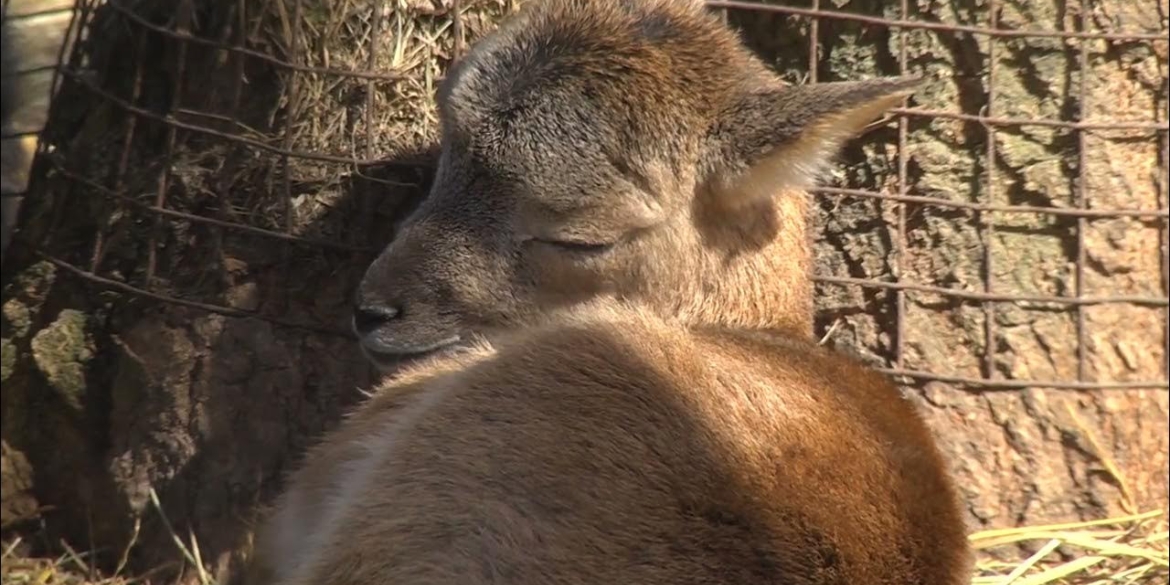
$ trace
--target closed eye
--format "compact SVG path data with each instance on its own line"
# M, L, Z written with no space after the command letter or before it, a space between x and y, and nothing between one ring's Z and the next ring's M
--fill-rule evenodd
M600 243L580 241L558 240L534 238L532 241L565 251L580 254L598 254L603 253L611 249L615 245L611 243Z

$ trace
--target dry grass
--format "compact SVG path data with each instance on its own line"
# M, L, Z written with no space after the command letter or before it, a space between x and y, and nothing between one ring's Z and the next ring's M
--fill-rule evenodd
M243 66L236 56L223 52L202 56L190 52L189 64L208 62L217 65L215 82L187 88L180 118L194 124L209 126L267 146L300 153L324 154L354 161L349 163L285 157L248 148L245 157L236 156L224 141L188 141L181 150L176 179L189 192L222 201L224 193L231 193L229 219L273 230L289 230L299 235L345 242L354 225L322 220L348 196L346 176L377 180L366 173L380 161L392 161L428 149L434 142L438 119L433 97L447 65L465 46L517 6L512 0L462 0L457 20L451 0L399 0L376 4L378 11L358 0L248 0L245 5L247 47L284 62L316 71L293 71L248 59ZM229 188L224 189L225 156L236 160ZM394 78L377 80L343 75L336 72L376 73ZM206 36L236 35L236 31L207 30ZM216 8L234 17L228 2ZM161 63L159 71L170 70L170 63Z
M1166 522L1161 510L1123 517L1086 522L982 531L971 535L971 541L980 553L980 559L972 585L1088 585L1156 583L1164 584L1170 581L1170 559L1168 555ZM1011 555L1020 555L1022 543L1035 551L1022 558L1003 559L999 552L1005 550Z
M62 542L63 553L55 557L32 557L21 553L25 543L20 537L4 544L3 552L0 561L0 584L5 585L128 585L136 581L116 575L112 576L102 576L89 561L86 554L80 553Z
M1166 520L1161 510L1128 516L1087 522L981 531L971 535L970 539L981 555L971 585L1112 585L1165 584L1170 582L1170 561ZM83 555L71 550L55 558L27 558L15 553L20 542L8 544L4 549L0 585L129 585L133 583L151 583L150 578L100 577ZM171 530L178 554L187 565L188 578L183 582L203 585L216 585L214 581L200 565L198 548L190 534L185 538Z
M119 577L98 577L91 571L83 559L76 559L67 554L54 558L28 558L5 551L0 572L0 583L8 585L128 585L134 581ZM19 545L20 541L15 541L9 545Z

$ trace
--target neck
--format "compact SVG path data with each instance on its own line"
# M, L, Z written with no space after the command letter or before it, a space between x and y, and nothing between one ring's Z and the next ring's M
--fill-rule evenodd
M676 303L682 320L698 327L727 327L741 329L781 330L802 337L812 337L813 319L811 266L811 247L808 237L808 197L805 193L789 191L738 210L728 210L718 217L705 210L695 215L714 219L705 223L695 222L707 254L695 268L698 275L691 290L682 291Z

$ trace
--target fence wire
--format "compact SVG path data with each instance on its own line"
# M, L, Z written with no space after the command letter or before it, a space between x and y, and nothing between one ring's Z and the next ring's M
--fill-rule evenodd
M1018 389L1034 387L1093 390L1170 388L1168 380L1106 381L1088 379L1086 307L1125 304L1162 310L1162 344L1170 330L1167 287L1167 168L1170 125L1165 118L1146 120L1090 120L1089 42L1167 44L1166 29L1158 33L1076 30L1025 30L999 27L1000 0L986 0L987 26L949 24L913 18L909 0L900 0L898 19L827 9L821 0L808 0L798 7L733 0L708 0L711 9L779 14L808 21L809 81L817 81L821 24L828 21L848 21L890 30L895 36L899 72L912 74L907 52L908 31L986 38L985 100L979 112L901 107L892 111L897 123L896 188L882 191L826 187L814 190L816 197L873 199L896 205L894 264L887 278L856 278L818 274L814 281L827 285L893 293L892 356L885 372L918 383L934 381L982 389ZM983 246L980 290L967 290L911 281L904 277L908 227L907 209L909 205L976 213L982 241L991 242L997 228L997 218L1005 214L1032 214L1068 218L1076 223L1072 292L1067 295L1016 294L999 291L991 245ZM1074 207L995 204L998 164L985 165L981 201L964 201L918 194L908 176L910 121L916 118L955 120L979 125L986 133L986 159L997 160L995 132L1034 125L1076 133L1074 152L1068 153L1077 169ZM425 167L430 161L383 160L368 146L361 152L310 152L293 149L288 133L266 139L193 122L193 116L139 106L142 66L139 61L129 96L118 96L87 74L78 58L64 59L53 87L67 81L85 89L90 97L121 111L130 121L120 151L113 158L113 181L106 184L62 164L60 158L42 147L38 159L59 176L120 203L151 215L155 224L179 220L309 247L364 254L376 252L374 248L336 239L296 235L286 215L285 230L171 208L167 199L167 175L164 171L151 197L130 196L122 179L126 175L135 120L151 120L167 127L165 167L169 167L177 133L189 133L278 157L286 166L291 158L358 168L387 164ZM72 26L83 34L99 5L117 13L130 38L164 37L177 46L172 94L182 94L182 84L198 80L183 70L188 45L208 46L240 60L256 60L287 72L359 79L367 83L366 116L373 107L373 89L400 81L402 74L375 70L372 56L379 46L381 9L373 9L375 21L369 41L371 58L366 69L343 69L305 65L299 61L295 33L285 59L249 46L243 32L227 40L195 35L182 13L166 24L151 22L124 0L78 0ZM1077 108L1064 119L1035 119L1003 116L995 81L1002 73L996 46L1008 39L1048 38L1078 44ZM1009 380L995 374L997 327L996 314L1005 304L1070 308L1075 314L1077 374L1074 380ZM980 306L984 314L982 376L974 377L910 369L905 360L907 298L918 293ZM1128 217L1154 223L1160 236L1161 295L1092 296L1085 292L1086 240L1092 221ZM1155 209L1095 207L1087 178L1086 137L1092 132L1121 131L1159 142L1159 202ZM42 250L37 253L54 265L97 286L160 302L177 304L234 317L249 317L346 336L345 329L302 322L154 290L158 248L152 240L144 276L137 280L103 272L102 264L104 241L100 232L89 245L89 264L70 261ZM451 0L446 10L458 53L466 46L461 0ZM1089 12L1087 0L1078 0L1082 22ZM291 199L287 172L283 177L286 202ZM292 10L299 15L303 4L297 0Z

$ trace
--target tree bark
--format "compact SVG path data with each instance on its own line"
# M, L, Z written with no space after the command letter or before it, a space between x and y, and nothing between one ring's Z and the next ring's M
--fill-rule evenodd
M907 387L923 407L954 466L974 528L1065 521L1167 506L1168 388L1130 390L1067 390L1035 385L1019 389L989 390L936 381L920 381ZM983 214L909 202L903 209L905 232L899 230L899 203L828 195L821 197L816 228L819 275L900 281L985 293L1045 296L1076 296L1078 245L1084 246L1082 296L1166 297L1166 220L1116 217L1088 220L1034 213ZM862 355L878 366L896 366L901 352L901 368L959 377L1068 382L1166 381L1166 309L1114 302L1084 307L1084 372L1078 372L1077 307L1044 303L977 303L912 290L904 293L903 338L898 340L898 301L893 291L817 284L818 324L833 346ZM827 81L899 73L903 47L907 69L928 79L910 107L1023 120L1166 121L1167 43L1086 40L1086 69L1080 69L1080 41L1033 37L998 38L931 30L898 30L856 22L820 20L816 79ZM915 116L906 120L906 194L983 204L1076 208L1082 185L1079 132L1074 129L1023 124L984 125L977 121ZM1096 130L1084 133L1083 205L1090 209L1166 209L1165 131ZM1019 30L1166 33L1167 3L1090 0L1083 24L1078 4L1060 0L999 3L998 28ZM835 186L889 193L899 193L898 127L892 123L851 146L844 155ZM745 28L749 41L795 82L806 74L809 57L807 21L738 13L731 20ZM981 27L991 26L988 2L912 2L905 16L896 2L833 0L822 7L887 18ZM992 320L992 359L987 360L987 319Z

